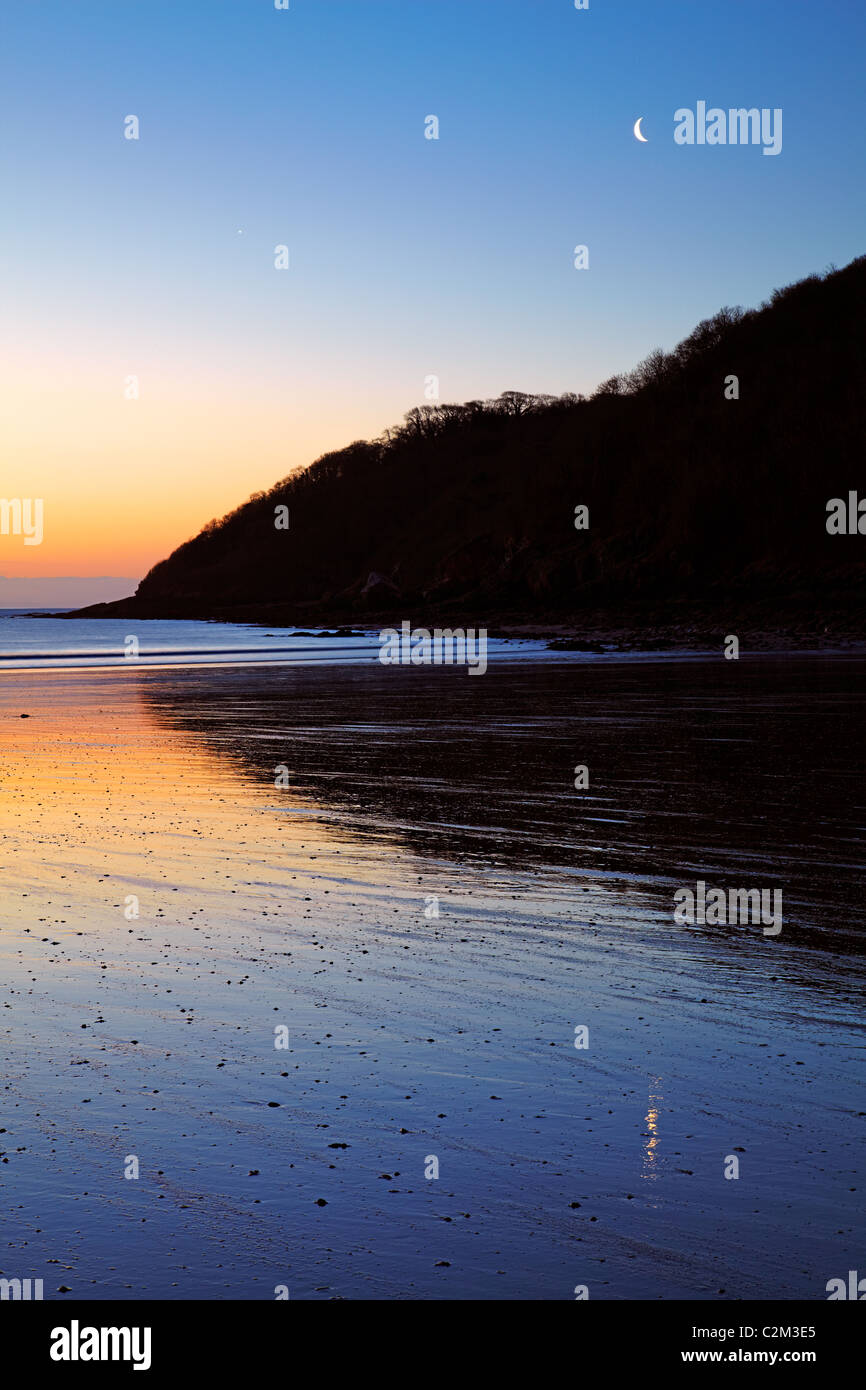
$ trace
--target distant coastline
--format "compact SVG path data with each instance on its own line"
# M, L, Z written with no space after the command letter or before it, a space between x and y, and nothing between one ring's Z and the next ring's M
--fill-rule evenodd
M821 607L810 597L784 605L763 604L685 605L667 601L570 615L520 612L483 613L416 607L362 614L330 611L298 612L297 606L253 605L237 608L153 609L132 599L77 610L20 612L21 617L68 620L186 621L242 624L295 629L295 635L346 637L400 624L408 616L418 626L483 626L491 638L542 640L566 650L681 651L720 648L728 634L737 634L744 650L768 652L866 651L866 626L862 604L850 595L835 595L835 604Z

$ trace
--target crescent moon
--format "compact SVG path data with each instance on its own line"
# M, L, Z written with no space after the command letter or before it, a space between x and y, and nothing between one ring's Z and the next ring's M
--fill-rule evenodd
M641 132L640 128L643 117L640 117L635 123L633 129L635 137L640 141L644 143L648 143L648 139Z

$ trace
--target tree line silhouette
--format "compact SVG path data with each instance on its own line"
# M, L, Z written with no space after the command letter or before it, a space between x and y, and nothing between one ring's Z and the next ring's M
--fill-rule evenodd
M810 607L818 590L847 612L858 609L866 539L827 535L826 502L866 483L863 466L866 317L866 256L775 292L759 309L722 308L670 352L654 351L633 370L603 382L591 395L540 396L509 389L495 400L419 405L379 437L330 452L207 526L148 572L133 599L84 610L96 616L230 617L310 624L384 615L462 614L467 620L583 618L594 612L625 612L642 604L723 608L725 604ZM588 507L589 528L574 529L577 505ZM289 530L275 527L276 508L289 508Z

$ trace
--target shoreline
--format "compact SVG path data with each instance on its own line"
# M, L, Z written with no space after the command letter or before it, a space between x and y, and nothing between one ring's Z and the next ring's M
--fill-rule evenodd
M858 619L834 624L803 621L802 614L792 615L790 622L768 621L761 615L727 614L726 620L630 622L609 619L507 620L486 621L455 614L430 613L422 611L408 619L414 628L460 628L486 632L487 639L510 643L544 642L549 649L610 656L615 653L708 653L722 650L729 633L738 637L741 651L771 655L841 653L860 654L866 651L866 624ZM296 619L284 613L265 615L237 611L191 614L114 611L115 605L99 605L90 609L17 611L8 618L97 622L117 620L145 623L204 623L243 627L277 628L293 637L308 637L312 639L370 637L387 628L398 627L407 620L405 612L328 619L324 617Z

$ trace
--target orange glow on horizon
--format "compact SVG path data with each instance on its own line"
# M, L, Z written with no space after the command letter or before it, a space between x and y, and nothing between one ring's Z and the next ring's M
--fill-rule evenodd
M126 377L115 369L110 375L82 368L60 368L60 379L45 370L38 374L31 368L11 376L0 413L3 467L0 497L43 500L44 536L40 545L25 545L21 535L0 534L0 576L16 577L129 575L138 579L211 520L239 507L254 492L266 490L299 467L364 435L371 437L392 421L386 411L362 399L358 392L334 394L309 382L277 390L273 381L239 381L217 373L209 381L169 380L164 368L139 376L139 399L124 398Z

